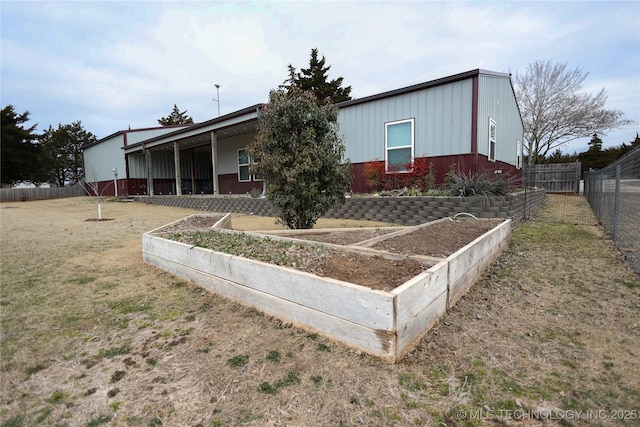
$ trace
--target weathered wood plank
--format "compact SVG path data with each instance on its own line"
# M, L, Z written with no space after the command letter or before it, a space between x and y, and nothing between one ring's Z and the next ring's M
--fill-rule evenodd
M214 225L209 228L214 229L227 229L231 228L231 213L222 214L224 213L201 213L199 214L192 214L187 216L183 218L161 226L146 233L147 234L155 234L162 233L162 230L170 227L183 221L187 221L191 218L198 217L212 217L223 216Z
M356 227L334 228L310 229L298 229L276 230L257 230L255 233L272 236L283 236L294 237L297 235L322 234L326 234L334 232L351 232L356 231L379 230L391 230L396 231L411 228L410 226L390 226L386 227Z
M447 293L448 279L448 264L445 262L441 262L425 272L390 292L397 295L396 301L397 311L396 328L400 329L428 306L434 300L443 293Z
M398 328L397 335L397 358L400 359L402 355L414 347L417 341L428 331L447 310L447 292L445 291L439 295L428 305L420 312L415 315L411 320L405 323L402 327Z
M383 331L369 328L274 296L221 278L154 255L145 252L144 261L150 264L155 265L172 274L189 280L210 291L224 296L243 304L248 305L296 326L315 332L340 341L346 345L390 361L394 361L396 350L395 332Z
M445 259L449 262L449 283L454 282L468 270L473 265L479 260L482 259L489 250L510 235L511 225L511 220L507 220L496 227L474 240Z
M480 277L485 269L497 258L507 245L507 240L502 240L497 244L489 248L489 250L484 253L483 257L479 258L473 265L466 267L466 270L458 270L457 277L449 280L449 292L448 309L454 306L469 290Z
M184 264L201 271L285 299L370 328L389 331L394 329L395 306L393 294L329 278L324 278L307 273L245 258L229 255L152 236L147 236L143 243L143 251L171 261Z
M568 192L578 193L579 189L581 169L581 162L574 163L550 164L539 164L523 167L523 182L526 186L544 188L549 192L567 193Z

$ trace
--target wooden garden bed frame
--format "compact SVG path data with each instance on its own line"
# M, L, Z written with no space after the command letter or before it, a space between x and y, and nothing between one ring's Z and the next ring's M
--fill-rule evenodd
M392 259L409 258L424 262L428 269L389 292L377 290L292 269L189 245L168 239L162 231L173 223L145 233L142 238L142 253L144 261L182 278L187 279L206 289L262 311L298 327L329 337L351 347L394 363L413 348L422 335L432 327L443 314L459 300L507 245L511 232L511 220L502 220L498 225L446 258L438 258L415 255L406 256L369 248L382 240L403 234L450 219L446 218L412 227L405 227L397 231L349 246L321 243L329 247L366 255L377 255ZM200 216L224 216L212 228L232 232L230 214L205 214ZM281 235L268 234L271 239L294 239L305 244L319 243L295 239L295 232L273 232ZM322 232L343 230L323 228ZM310 230L300 230L299 234L308 234ZM265 233L246 233L261 236Z

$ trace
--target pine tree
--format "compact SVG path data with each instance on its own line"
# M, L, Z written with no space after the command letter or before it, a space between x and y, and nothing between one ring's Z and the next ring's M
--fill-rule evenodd
M335 103L350 100L351 86L342 87L343 81L343 76L336 79L328 80L328 72L332 66L326 66L326 60L324 56L318 60L318 49L314 47L311 51L311 55L308 68L301 68L301 72L296 72L296 68L290 64L288 67L289 77L285 82L284 88L288 88L295 86L304 91L312 92L316 98L318 103Z
M599 138L597 134L593 134L592 138L589 142L588 144L590 148L589 149L590 151L597 152L601 152L603 143L601 139Z
M186 124L192 124L194 119L186 114L187 110L181 112L175 103L173 109L169 116L160 118L157 122L163 126L168 126Z
M43 169L46 173L49 181L57 186L62 187L68 184L72 184L80 181L84 174L84 169L82 151L85 145L93 143L97 141L96 135L88 131L82 126L81 121L77 121L70 124L59 124L57 130L51 126L39 137L44 160Z
M1 163L0 167L2 183L12 185L21 181L31 181L37 183L45 181L41 172L42 161L41 150L37 140L36 125L25 127L25 123L29 121L29 112L17 113L13 105L8 105L2 109L0 153Z

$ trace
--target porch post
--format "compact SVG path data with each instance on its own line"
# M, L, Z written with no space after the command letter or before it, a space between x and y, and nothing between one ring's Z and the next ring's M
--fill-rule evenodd
M149 196L154 196L153 183L153 172L152 157L152 153L150 149L143 148L145 154L147 166L147 192Z
M180 158L179 143L175 140L173 144L174 156L175 182L176 188L176 196L182 196L181 187L181 177L180 162Z
M213 188L213 192L214 196L219 194L218 185L217 162L217 138L215 132L211 130L211 141L212 163L212 172Z
M196 178L194 156L194 148L190 149L190 157L191 177L191 194L195 195L196 193Z

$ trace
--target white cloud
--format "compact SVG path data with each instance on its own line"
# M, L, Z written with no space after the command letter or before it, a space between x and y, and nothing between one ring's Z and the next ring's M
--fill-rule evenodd
M153 126L159 117L168 114L175 103L200 122L217 114L214 83L220 84L220 103L223 114L267 100L269 90L278 86L287 76L287 65L307 66L310 49L316 46L331 66L330 78L343 76L357 98L477 68L508 72L522 71L535 59L568 62L570 67L581 66L591 73L588 84L608 89L608 107L637 113L638 96L640 5L629 2L610 4L606 2L271 2L260 3L200 2L4 2L2 8L2 101L29 108L33 118L43 126L82 119L87 129L103 137L124 126Z

